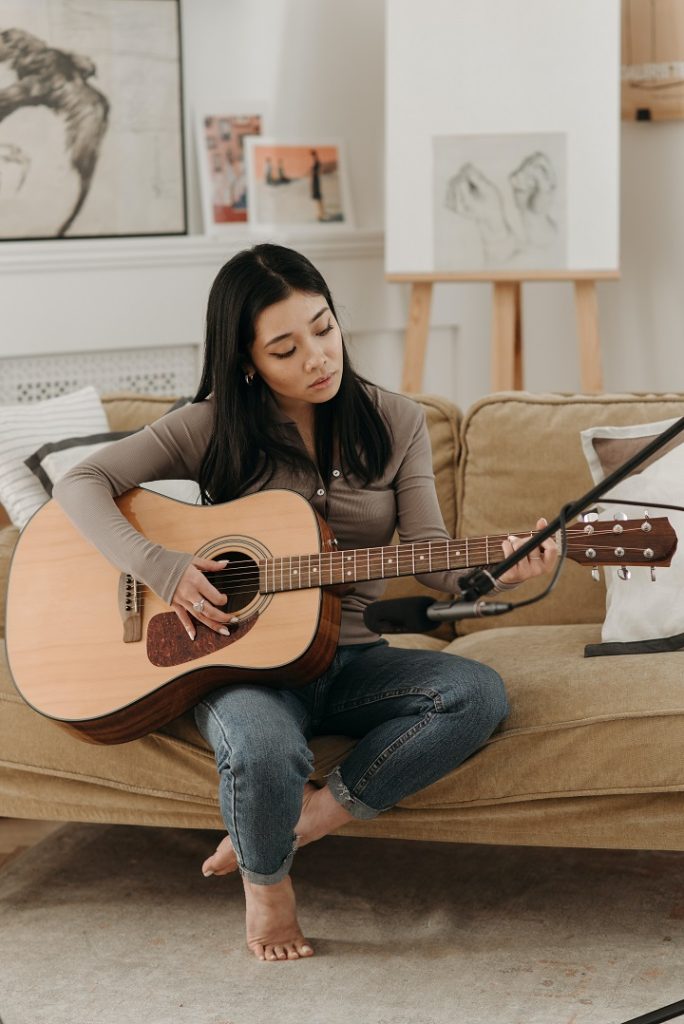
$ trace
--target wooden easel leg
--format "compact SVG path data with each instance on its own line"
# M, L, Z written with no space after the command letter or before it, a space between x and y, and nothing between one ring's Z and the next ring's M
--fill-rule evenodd
M494 282L492 329L492 391L519 390L523 389L521 283L517 280L512 282Z
M433 282L413 282L412 287L407 326L405 338L404 359L401 387L402 391L409 393L416 393L421 391L423 384L423 375L428 336L433 285Z
M575 293L579 347L581 390L588 393L596 393L602 391L603 387L602 365L598 325L598 304L595 280L575 280Z

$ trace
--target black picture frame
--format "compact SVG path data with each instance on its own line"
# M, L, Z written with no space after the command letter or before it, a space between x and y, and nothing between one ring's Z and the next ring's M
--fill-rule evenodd
M18 8L16 4L0 0L0 66L5 72L0 93L0 241L149 237L188 234L180 0L85 0L77 5L61 0Z

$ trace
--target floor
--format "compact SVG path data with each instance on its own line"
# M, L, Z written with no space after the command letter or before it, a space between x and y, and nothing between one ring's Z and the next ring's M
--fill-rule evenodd
M170 1024L364 1024L621 1024L684 997L682 966L684 947L684 853L491 847L330 837L299 851L293 871L305 931L317 950L311 961L269 966L253 961L244 946L244 903L238 878L203 879L198 866L218 836L215 832L118 826L0 821L0 1020L5 1024Z

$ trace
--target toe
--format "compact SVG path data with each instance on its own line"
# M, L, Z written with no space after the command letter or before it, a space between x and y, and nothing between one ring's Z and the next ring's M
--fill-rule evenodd
M289 960L299 959L299 954L295 946L292 944L287 946L287 955Z
M288 955L286 949L283 945L276 945L274 948L278 960L283 960L287 959Z
M255 944L250 947L256 958L261 961L265 960L265 949L263 945L259 944Z
M300 956L310 956L314 955L314 951L310 944L306 943L297 943L297 950Z

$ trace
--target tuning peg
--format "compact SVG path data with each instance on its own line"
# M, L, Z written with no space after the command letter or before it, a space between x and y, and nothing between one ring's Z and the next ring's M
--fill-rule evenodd
M601 577L600 572L598 566L594 566L591 571L591 576L594 581L599 582Z
M625 566L620 566L617 571L617 576L619 580L627 581L631 579L631 571Z
M656 571L654 566L650 566L650 579L652 582L656 582Z
M581 518L583 522L588 523L596 522L599 517L599 513L595 510L591 510L582 514Z
M613 519L617 521L625 521L628 519L628 515L622 511L618 511L613 514Z

